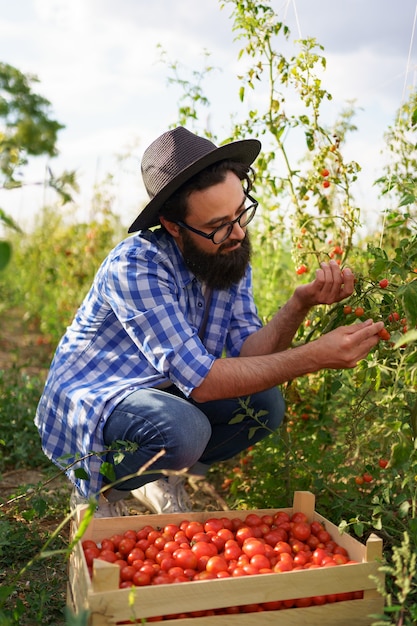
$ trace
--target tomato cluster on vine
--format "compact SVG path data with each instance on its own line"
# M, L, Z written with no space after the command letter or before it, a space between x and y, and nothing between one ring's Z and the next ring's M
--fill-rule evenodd
M82 542L86 562L91 576L94 559L101 559L118 565L120 569L120 588L165 584L263 574L269 574L342 565L353 563L344 547L335 542L320 521L309 522L307 516L301 512L296 512L291 515L284 511L274 513L263 515L253 512L247 514L245 518L210 517L207 521L183 520L177 524L170 523L161 528L148 525L137 531L129 530L121 534L114 534L98 543L88 539ZM318 604L362 597L362 592L303 598L259 604L257 610L273 610ZM249 605L243 605L238 611L247 612Z

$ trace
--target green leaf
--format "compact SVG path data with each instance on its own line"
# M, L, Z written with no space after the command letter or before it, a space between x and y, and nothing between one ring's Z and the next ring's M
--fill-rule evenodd
M15 587L9 586L1 586L0 589L0 603L3 603L8 597L10 595L15 591Z
M238 414L236 415L230 419L228 423L231 424L238 424L242 422L244 420L245 416L246 415L240 414Z
M390 466L394 468L400 468L408 461L411 451L410 445L404 441L400 441L393 444L391 449Z
M22 233L22 231L15 221L8 215L6 214L4 210L0 208L0 222L1 222L6 226L20 233Z
M374 279L378 278L382 275L386 273L386 271L389 266L390 262L386 259L380 257L375 260L375 261L370 269L370 277Z
M399 508L399 514L400 518L403 518L407 516L410 508L410 504L408 501L404 501Z
M412 193L405 193L401 198L399 204L400 207L406 206L415 203L416 199L416 196Z
M90 478L87 472L82 468L79 468L74 471L76 478L84 480L88 480Z
M402 335L400 339L398 339L394 345L394 349L397 349L402 346L406 345L415 341L417 341L417 330L413 329L414 330L409 331L403 335Z
M107 462L103 462L101 465L100 470L100 474L101 474L107 478L110 482L115 482L116 478L115 472L113 464Z
M312 132L307 132L305 133L306 139L306 143L309 150L312 151L314 148L315 147L314 136Z
M248 435L248 439L251 440L254 436L257 430L259 430L260 426L256 426L249 429Z
M341 381L337 379L332 382L331 389L331 393L332 395L336 393L343 385Z
M401 298L406 315L409 322L412 327L415 327L417 323L417 280L414 280L398 288L398 296Z
M11 256L11 246L9 242L4 241L0 241L0 270L4 269L6 267L10 260Z

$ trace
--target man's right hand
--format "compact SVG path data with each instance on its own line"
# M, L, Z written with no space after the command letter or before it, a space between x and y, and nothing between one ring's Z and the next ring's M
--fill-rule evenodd
M372 348L376 346L380 338L378 334L384 326L383 322L374 322L370 319L348 326L341 326L320 337L310 344L315 347L318 370L323 368L338 369L354 368L360 360L366 357Z

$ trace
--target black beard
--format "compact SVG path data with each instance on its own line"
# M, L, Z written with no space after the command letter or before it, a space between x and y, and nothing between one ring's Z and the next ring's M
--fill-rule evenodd
M240 246L236 250L229 252L224 252L227 248L237 242L219 244L217 252L213 254L202 251L194 242L187 231L183 228L182 233L182 241L183 247L182 252L185 263L187 267L195 276L200 281L206 283L209 288L223 290L230 288L234 284L239 282L244 276L250 260L251 252L251 246L248 232L242 241Z

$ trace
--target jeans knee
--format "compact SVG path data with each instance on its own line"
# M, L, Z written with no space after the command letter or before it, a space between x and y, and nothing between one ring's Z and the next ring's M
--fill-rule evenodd
M271 430L276 430L281 424L283 420L285 412L285 402L281 392L276 386L272 388L254 395L250 397L250 404L256 413L262 413L258 418Z

